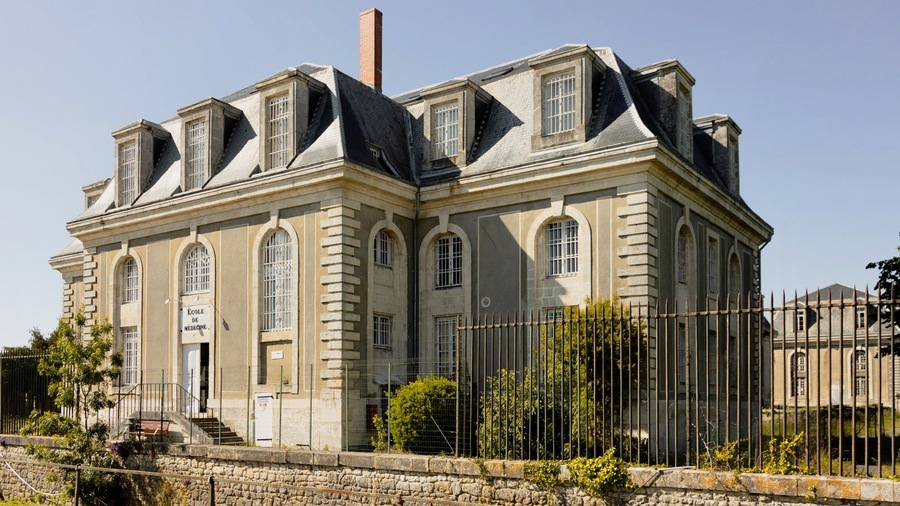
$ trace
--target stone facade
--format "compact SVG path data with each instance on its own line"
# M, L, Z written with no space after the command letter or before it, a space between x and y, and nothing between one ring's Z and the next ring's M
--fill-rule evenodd
M117 156L112 179L85 187L87 208L66 225L76 241L50 260L63 277L63 316L72 317L80 307L90 323L108 317L129 371L127 387L164 378L193 395L233 428L247 427L249 397L276 394L286 407L285 443L347 448L369 442L364 429L371 406L389 384L401 384L417 375L446 371L459 347L447 321L508 313L544 315L592 297L614 298L646 307L678 298L711 307L724 293L756 293L759 288L759 250L773 231L740 197L737 184L737 126L725 115L692 120L689 93L694 79L675 60L632 71L609 48L569 45L395 97L382 96L375 81L362 83L332 68L307 64L285 70L223 99L207 99L179 110L181 115L160 124L142 120L114 132ZM391 262L376 261L374 243L383 231L389 238ZM675 241L685 230L690 235L690 260L681 257ZM375 346L376 318L386 341ZM691 271L686 279L676 278L677 265ZM363 26L375 28L379 21L364 16ZM715 237L716 251L706 249L708 237ZM316 437L307 419L316 414ZM692 146L675 145L675 134Z

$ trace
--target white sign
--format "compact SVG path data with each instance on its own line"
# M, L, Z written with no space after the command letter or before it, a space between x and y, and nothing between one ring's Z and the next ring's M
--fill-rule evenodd
M210 331L210 325L212 310L210 305L198 305L196 306L186 306L182 308L181 329L181 333L194 333L204 335Z
M275 351L271 351L271 359L275 360L279 359L283 359L283 350L279 350Z

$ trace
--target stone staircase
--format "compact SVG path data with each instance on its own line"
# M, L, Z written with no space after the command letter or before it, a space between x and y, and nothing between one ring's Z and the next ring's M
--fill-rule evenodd
M213 444L217 444L237 446L244 445L245 441L230 428L214 417L205 417L201 418L190 418L191 422L197 427L202 430Z

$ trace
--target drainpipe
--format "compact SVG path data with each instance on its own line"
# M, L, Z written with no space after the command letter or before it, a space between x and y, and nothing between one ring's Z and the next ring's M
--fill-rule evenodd
M418 224L421 202L421 183L417 167L415 162L410 115L407 113L406 117L408 144L410 168L416 189L415 204L415 211L413 225L412 255L413 267L412 329L413 329L410 342L408 346L408 353L414 358L414 370L407 369L408 378L418 376L419 330L419 269L420 265L418 241Z

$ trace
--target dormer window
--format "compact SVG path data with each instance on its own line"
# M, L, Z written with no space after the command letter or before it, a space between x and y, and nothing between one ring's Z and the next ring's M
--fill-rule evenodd
M206 120L198 120L189 124L186 129L187 137L185 141L186 147L185 160L186 158L185 179L185 191L200 188L205 184L207 179L206 174L207 130L207 124Z
M457 101L432 107L432 152L434 160L456 156L458 152L459 130L459 114Z
M542 95L543 135L549 135L574 130L576 118L575 106L576 102L575 71L544 78Z
M165 144L170 138L169 132L159 125L145 120L142 120L116 131L112 134L116 142L115 155L116 159L115 166L117 190L116 195L116 207L122 207L134 204L148 180L153 169L154 162L159 156Z
M130 141L119 145L118 153L119 173L119 200L122 205L130 205L137 197L137 166L136 141Z
M290 142L290 111L288 94L267 99L266 116L267 128L266 149L268 156L268 168L277 168L286 166L289 161L291 143Z
M325 86L297 69L292 69L256 84L256 88L259 92L261 113L259 118L260 150L259 167L264 171L286 168L300 152L301 144L307 136L311 116L319 100L324 94Z
M425 136L428 142L428 148L423 161L426 169L439 169L447 167L462 167L467 164L475 147L475 136L478 126L485 118L492 100L491 96L470 80L466 79L447 83L421 92L425 107L423 122Z
M226 142L241 115L241 111L222 101L212 98L207 98L177 111L183 121L183 143L181 147L183 156L182 189L186 192L203 188L212 177L224 151Z
M533 100L534 104L532 150L536 151L574 142L584 142L587 137L594 101L599 92L606 66L589 46L576 46L565 50L536 58L530 61L530 66L533 72Z

